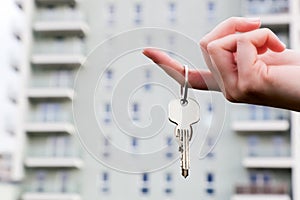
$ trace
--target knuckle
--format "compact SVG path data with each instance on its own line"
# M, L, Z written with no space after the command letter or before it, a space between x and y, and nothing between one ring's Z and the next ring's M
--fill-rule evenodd
M259 76L260 76L260 83L264 83L259 85L275 85L276 79L274 80L275 79L271 77L266 71L262 71Z
M264 27L266 28L262 28L260 29L264 34L268 34L272 33L271 29Z
M199 43L201 48L206 49L207 49L208 43L208 42L205 38L205 37L201 39Z
M228 86L227 84L227 86L223 92L224 97L230 102L236 103L237 102L246 102L246 101L249 97L254 95L255 91L254 88L256 87L250 82L252 81L239 81L236 85Z
M247 36L247 34L239 34L238 38L237 39L237 43L242 43L248 41L249 39Z
M241 24L242 22L243 21L241 17L229 17L228 19L224 21L224 23L229 24L238 25L236 24Z
M209 53L210 54L215 54L218 50L218 46L217 42L213 41L214 42L210 42L207 46L207 50Z
M224 85L222 89L221 88L224 97L230 102L237 102L238 93L237 92L236 88L234 86L230 85L227 83L228 84Z
M225 19L225 23L235 23L239 21L241 19L238 17L229 17L226 21Z
M265 27L261 28L262 31L271 32L271 31L268 27Z
M243 79L243 80L239 82L238 87L238 94L237 99L241 101L245 99L245 97L252 96L254 94L255 90L255 86L254 82L253 82L248 79Z
M270 75L269 77L268 73L261 73L260 77L261 75L261 81L264 83L270 84Z
M226 91L224 94L224 97L230 102L234 103L239 101L239 99L238 101L239 97L237 93L232 91L231 89L231 91L227 90Z
M236 101L234 97L231 95L227 93L224 95L226 99L230 102L235 102Z

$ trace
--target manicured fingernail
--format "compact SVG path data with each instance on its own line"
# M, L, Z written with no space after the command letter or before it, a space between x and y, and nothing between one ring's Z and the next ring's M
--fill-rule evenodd
M286 48L286 44L281 41L280 41L283 47Z
M254 18L247 18L248 21L253 23L257 23L261 21L261 19L257 17L252 17Z

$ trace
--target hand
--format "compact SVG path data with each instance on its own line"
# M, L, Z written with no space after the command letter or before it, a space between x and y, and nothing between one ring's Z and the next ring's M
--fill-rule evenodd
M214 90L221 91L228 100L232 102L237 102L257 104L291 109L300 111L300 79L298 78L300 74L300 54L290 50L285 50L285 45L281 43L274 33L267 29L258 29L260 26L260 20L256 19L236 18L230 18L220 24L200 41L200 45L207 65L210 71L206 71L192 70L189 74L190 86L197 89ZM162 52L152 49L145 49L144 54L150 58L161 67L170 75L182 84L182 78L174 73L174 69L177 73L183 74L184 70L181 64L171 58Z

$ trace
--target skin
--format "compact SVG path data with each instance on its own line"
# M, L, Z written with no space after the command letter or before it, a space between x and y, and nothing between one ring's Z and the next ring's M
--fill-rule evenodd
M262 105L300 111L300 53L292 50L286 49L284 45L271 30L264 28L260 28L261 23L259 19L253 19L236 17L232 17L222 22L200 40L200 44L201 50L209 71L197 70L189 70L189 79L190 87L202 90L212 90L222 92L225 98L231 102L238 103L245 103ZM149 48L143 51L144 55L150 58L171 76L181 84L183 83L184 68L182 64L168 56L167 54L158 50Z

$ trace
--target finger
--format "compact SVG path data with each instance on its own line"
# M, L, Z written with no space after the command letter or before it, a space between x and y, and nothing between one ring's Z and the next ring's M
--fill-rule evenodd
M266 50L264 49L269 49L276 52L281 52L285 50L285 44L282 43L279 39L271 30L266 28L262 28L245 33L230 35L221 39L217 40L218 45L225 50L232 52L236 52L237 47L237 43L241 41L248 41L252 43L255 47L256 49L255 53L257 54L261 53Z
M148 49L144 49L143 54L152 60L164 70L168 74L181 84L185 83L184 82L184 69L183 65L176 60L172 58L165 53L161 51L154 49L146 48ZM201 70L189 69L189 84L190 84L192 88L206 90L214 90L219 91L219 88L211 73L212 72Z
M260 59L264 61L267 65L300 65L300 59L299 61L300 54L299 52L293 51L289 49L286 49L282 52L277 53L279 52L268 51L265 53L259 56Z
M285 50L285 46L277 37L273 32L268 29L261 29L246 34L246 33L240 36L237 41L237 58L238 74L239 86L240 90L244 92L245 94L250 93L257 91L263 91L264 86L265 84L263 82L268 75L268 65L262 61L259 57L257 49L264 46L270 49L274 52L281 52Z
M214 75L217 82L221 90L225 96L229 95L227 92L227 90L231 91L231 87L233 89L236 84L237 80L237 70L235 56L233 52L227 50L222 47L224 38L223 38L213 42L208 45L208 50L212 64L212 68L211 70Z
M225 90L225 88L230 90L237 87L238 80L243 81L247 80L253 73L251 67L255 66L257 60L258 48L268 48L274 51L279 52L285 50L285 45L281 43L275 34L268 29L258 29L250 32L238 34L233 34L214 41L209 44L208 50L214 63L214 67L221 80L224 82L217 80L219 84L223 84L224 88L223 93ZM237 43L241 43L242 41L244 49L241 46L237 51Z
M232 17L220 23L215 29L214 29L208 34L201 39L200 44L201 50L205 61L208 67L213 73L214 78L220 83L221 81L221 75L219 74L217 69L213 69L215 68L213 64L212 63L211 58L208 52L207 48L208 44L215 40L219 39L228 35L234 34L237 32L245 32L254 30L259 28L261 24L261 23L260 19L256 18L246 18L236 17Z
M248 40L258 49L265 49L266 47L271 50L277 52L281 52L285 50L285 44L281 42L279 38L269 29L265 28L261 29L256 30L246 33L243 34L243 38L242 36L241 39Z
M258 53L260 53L262 49L269 49L275 52L281 52L285 50L285 46L278 38L273 32L268 29L264 28L265 29L260 29L245 33L227 36L217 41L218 45L226 51L231 52L236 52L236 60L238 71L238 79L242 81L249 76L253 75L253 67L256 67L256 62L258 57ZM239 47L237 50L237 46ZM262 70L264 69L259 69Z
M210 42L228 35L233 34L237 32L246 32L254 30L259 28L261 24L261 22L259 18L249 18L235 17L231 17L224 21L214 28L211 32L204 36L200 42L201 48L202 46L205 50Z

